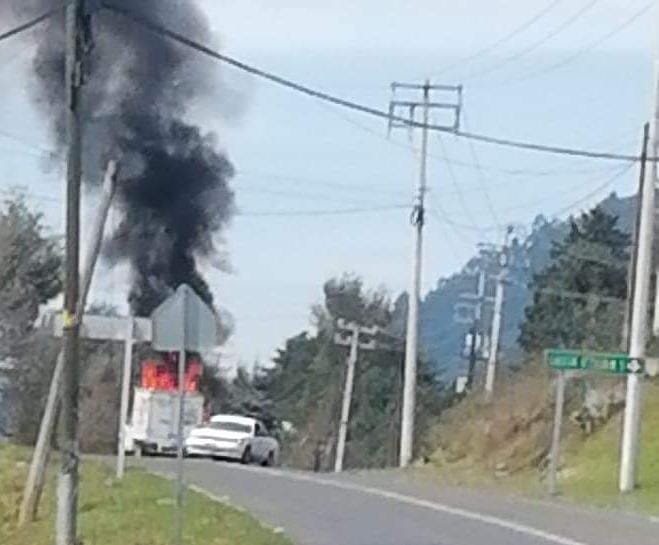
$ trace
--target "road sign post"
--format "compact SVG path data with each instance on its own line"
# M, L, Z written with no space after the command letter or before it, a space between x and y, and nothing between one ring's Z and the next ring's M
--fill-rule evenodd
M549 492L552 496L557 494L557 476L560 454L560 442L563 412L565 387L566 380L565 371L558 371L556 381L556 391L555 406L551 448L550 453L548 473L548 482Z
M556 371L556 386L554 418L547 479L549 493L555 496L558 492L558 470L560 454L560 442L566 384L568 373L573 374L583 372L603 373L617 375L639 375L645 372L645 361L639 358L635 358L623 353L604 353L574 350L553 349L545 351L545 360L549 367Z
M187 351L197 352L214 347L217 343L217 320L215 312L203 302L193 289L186 285L181 285L174 294L162 303L152 314L152 345L155 350L174 352L178 352L178 396L179 400L177 415L177 466L176 491L175 545L181 545L183 524L183 499L184 493L183 470L184 412L185 399L184 376Z

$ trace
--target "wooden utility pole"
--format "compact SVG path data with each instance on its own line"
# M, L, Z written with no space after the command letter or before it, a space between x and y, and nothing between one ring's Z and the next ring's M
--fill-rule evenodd
M80 316L78 310L79 288L80 220L80 202L82 166L81 90L83 75L83 65L85 0L71 0L66 9L66 44L65 81L66 89L65 122L68 148L67 161L66 248L66 275L64 301L64 324L61 429L61 464L57 488L56 545L77 545L78 467L79 463L78 432L79 356L79 342Z
M51 442L55 427L56 416L61 396L61 384L64 365L63 351L60 351L57 358L42 419L25 486L19 514L19 526L36 518L39 502L44 485L46 469L48 462ZM117 166L114 161L109 161L105 174L101 199L91 230L91 245L87 255L82 273L82 287L79 300L77 305L80 312L84 312L93 274L100 250L105 226L116 186Z

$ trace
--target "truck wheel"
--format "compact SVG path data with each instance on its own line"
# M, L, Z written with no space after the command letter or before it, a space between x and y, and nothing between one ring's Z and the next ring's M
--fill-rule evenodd
M241 464L246 465L250 464L252 460L251 450L250 446L246 447L240 460Z

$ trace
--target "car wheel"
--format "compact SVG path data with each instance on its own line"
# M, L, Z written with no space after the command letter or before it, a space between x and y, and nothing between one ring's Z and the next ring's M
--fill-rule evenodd
M246 447L240 460L242 464L247 465L251 463L252 459L251 447L250 449L249 445L248 447Z
M263 461L262 465L265 467L271 467L275 466L275 453L271 450L268 454L267 458Z

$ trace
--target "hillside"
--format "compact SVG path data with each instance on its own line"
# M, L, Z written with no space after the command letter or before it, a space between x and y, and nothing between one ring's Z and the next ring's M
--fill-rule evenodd
M439 446L431 456L427 467L436 476L449 483L501 487L532 496L546 496L545 470L550 439L552 406L551 381L548 371L539 365L521 373L513 380L506 381L499 397L490 405L476 395L464 401L445 413L433 437ZM559 491L564 498L603 507L613 507L659 514L659 461L656 454L659 450L659 383L655 380L647 383L644 399L642 433L639 464L639 489L630 495L620 496L617 487L622 412L619 406L614 408L608 418L593 422L593 432L588 434L575 418L575 409L581 398L579 380L572 383L566 412L559 478ZM616 379L598 377L591 379L602 387L615 387Z
M420 339L426 356L447 380L464 371L467 362L460 355L464 337L468 330L468 325L458 323L455 319L454 308L462 292L475 292L477 279L473 271L479 255L475 255L460 271L438 281L436 288L428 292L421 303L420 316ZM503 360L511 364L519 354L517 340L524 311L532 295L528 287L533 275L545 267L548 262L552 242L559 240L565 235L568 225L567 221L549 220L539 215L534 222L530 234L518 244L518 254L511 271L510 282L507 286L503 320L502 345ZM623 232L632 233L635 197L620 198L615 194L611 194L599 204L604 210L619 217L618 226ZM491 310L488 305L484 311L484 324L489 324ZM486 295L493 295L494 282L490 281L487 286ZM488 267L494 274L498 267L496 263L488 263Z

